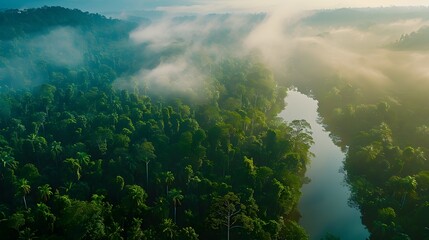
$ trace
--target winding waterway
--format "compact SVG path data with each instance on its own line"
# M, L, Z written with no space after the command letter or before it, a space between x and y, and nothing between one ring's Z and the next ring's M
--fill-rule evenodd
M313 134L314 144L310 150L315 155L307 169L306 176L311 179L311 183L305 184L302 188L302 195L298 207L301 214L300 224L305 228L310 235L310 239L320 239L328 233L345 240L355 240L366 239L369 235L368 231L361 223L361 214L357 209L353 208L348 205L348 200L350 196L350 191L348 187L344 182L344 174L340 170L343 164L344 154L339 147L335 145L329 135L317 121L318 117L317 109L318 109L317 101L310 98L305 95L295 91L289 91L286 98L287 106L280 114L282 118L289 122L296 119L304 119L311 125Z

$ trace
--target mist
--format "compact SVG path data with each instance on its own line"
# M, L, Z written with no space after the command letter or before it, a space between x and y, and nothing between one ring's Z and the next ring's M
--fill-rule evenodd
M146 51L153 55L163 55L158 65L153 68L142 67L136 74L129 76L122 76L116 80L115 86L128 89L137 87L149 93L166 97L183 97L201 101L207 100L209 96L210 81L213 66L219 63L224 59L244 57L249 54L249 50L244 45L245 38L253 29L257 25L265 18L265 14L236 15L227 14L179 17L167 17L148 25L141 26L130 33L130 39L134 44L146 46Z
M425 223L429 190L428 131L429 49L429 7L338 8L393 4L401 6L405 1L348 2L326 1L311 4L300 1L223 1L189 0L180 4L172 1L129 1L123 9L116 2L106 1L103 11L110 11L121 20L57 6L23 10L3 10L0 24L4 30L0 37L0 140L4 167L9 168L2 183L7 189L0 196L0 200L11 207L0 214L5 221L0 225L13 239L29 230L46 238L49 234L91 236L102 239L108 236L153 238L218 239L231 229L232 236L253 239L296 236L301 239L320 239L332 229L344 239L364 239L369 234L375 239L405 238L422 240L427 234ZM49 224L35 224L27 219L53 208ZM323 183L319 177L324 174L335 180L313 188L320 196L303 190L312 183ZM22 225L15 228L9 224L14 210L24 216ZM226 200L238 209L233 214L228 210L219 212ZM89 219L82 227L82 218L71 213L90 208L84 218ZM232 217L238 225L224 224L228 229L220 229L222 222ZM315 234L302 220L321 227ZM163 227L173 226L177 234L168 236ZM315 163L320 164L314 175L305 175ZM71 1L91 9L93 2ZM342 217L345 209L353 209L351 217ZM46 190L44 200L33 189ZM294 104L295 113L286 113L288 105ZM313 144L324 151L311 153ZM71 201L64 207L58 197ZM317 215L312 207L327 211ZM40 179L29 175L40 170ZM308 119L298 114L311 111ZM300 199L311 199L301 207ZM334 203L328 207L318 205L324 202ZM50 178L52 183L40 185ZM325 221L324 216L334 221Z
M306 23L307 20L321 12L304 12L291 17L281 14L274 14L253 30L245 39L246 46L259 52L263 57L263 61L270 66L277 75L280 82L287 81L297 82L302 81L322 81L327 78L337 76L345 81L370 88L374 86L379 87L387 87L393 83L397 83L405 78L408 84L414 81L420 81L426 74L424 69L428 54L420 49L404 50L392 47L401 39L401 36L410 34L428 26L428 20L414 17L394 19L380 23L368 19L353 25L346 22L343 26L323 26ZM396 10L393 8L384 10L387 12ZM335 10L339 12L348 10ZM367 10L361 9L363 13ZM336 21L341 22L342 18Z
M62 27L55 29L46 34L39 36L37 36L27 42L27 47L35 51L39 59L46 61L50 64L60 66L66 66L73 67L82 64L84 61L84 54L86 46L84 40L80 35L77 30L69 27Z
M0 67L0 82L9 86L16 88L36 86L48 80L46 69L48 65L56 67L76 67L85 63L84 54L86 51L86 44L78 30L70 27L60 27L51 30L45 33L41 33L34 35L29 38L24 38L16 40L14 42L6 40L0 41L0 45L5 46L14 45L18 52L14 53L5 53L6 55L0 59L4 63L4 67Z
M394 85L412 85L427 86L426 80L428 73L425 66L429 55L420 49L400 49L396 46L402 38L428 26L429 20L421 15L422 8L411 8L403 14L397 14L398 8L360 9L354 10L349 18L353 20L353 14L371 16L365 20L355 23L347 17L329 20L337 23L333 25L320 25L328 15L340 15L353 10L295 11L282 8L267 14L216 14L203 16L199 15L179 18L170 16L154 21L149 25L143 25L130 33L130 39L136 44L146 44L151 52L165 55L159 65L152 69L143 68L137 73L131 76L121 76L115 85L124 88L131 88L126 84L144 86L147 91L168 96L185 93L201 99L207 94L202 94L209 83L211 72L209 68L226 58L255 56L274 72L278 83L285 85L300 85L300 82L319 82L331 78L337 78L343 81L374 92L386 92ZM383 16L384 21L374 21ZM320 20L315 22L311 18Z

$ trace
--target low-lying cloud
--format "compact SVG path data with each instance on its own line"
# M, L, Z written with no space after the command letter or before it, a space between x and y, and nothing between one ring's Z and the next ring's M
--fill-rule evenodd
M0 84L16 88L34 86L46 81L48 78L46 70L46 65L61 67L75 67L84 63L84 55L86 51L86 46L84 40L77 30L67 27L60 27L52 30L48 33L27 38L15 39L13 43L0 41L0 45L11 45L10 51L14 51L10 57L4 57L0 56L0 60L5 63L2 68L0 64Z
M152 91L158 91L164 94L178 93L198 93L205 84L204 80L209 78L210 71L204 71L194 59L194 55L205 55L213 64L225 57L243 57L256 53L266 65L274 71L278 81L288 84L303 81L323 81L329 78L335 77L364 88L383 91L394 85L423 84L429 87L429 72L426 65L429 59L429 55L427 51L398 49L391 47L405 34L409 34L429 25L428 20L416 17L387 18L380 23L366 19L367 24L363 27L359 25L316 26L302 21L316 11L294 13L286 9L278 9L269 14L258 17L240 14L199 16L179 19L167 18L136 30L130 34L130 39L139 44L147 44L149 49L156 53L176 48L181 50L168 57L153 69L142 69L137 75L121 78L118 85L123 87L132 79L140 86L145 86Z
M307 17L308 13L298 14L298 18L291 18L281 14L272 14L270 18L259 25L245 39L246 47L260 52L266 64L270 66L276 74L278 81L296 84L302 81L310 82L323 81L334 77L366 89L382 92L388 91L390 87L401 85L411 87L429 87L429 81L426 63L429 58L429 53L422 50L405 50L392 47L404 34L409 34L429 25L428 20L410 17L406 19L400 18L380 23L373 22L364 27L359 25L353 26L347 25L341 26L324 26L307 24L300 20ZM365 19L368 23L372 20Z
M204 89L205 78L206 76L193 66L184 58L180 59L181 58L162 63L153 69L143 69L138 73L131 77L119 78L115 83L116 87L124 89L136 88L147 93L157 93L157 95L166 96L186 97L193 99L201 99L204 93L200 92L200 90Z
M122 76L116 82L116 86L122 88L138 87L150 93L176 97L186 95L194 99L202 100L207 98L206 89L212 65L227 57L238 57L246 55L248 50L244 46L244 39L249 33L265 16L261 14L249 15L236 15L220 14L222 15L193 16L176 18L172 17L155 22L148 26L143 26L130 33L131 40L137 44L145 44L147 51L154 55L161 55L162 59L158 66L151 69L142 68L138 73L131 76Z
M47 34L35 37L28 42L28 47L34 51L36 51L37 57L53 65L62 66L74 66L82 64L84 60L85 45L83 39L75 29L66 27L61 27L63 28L58 28L51 31Z

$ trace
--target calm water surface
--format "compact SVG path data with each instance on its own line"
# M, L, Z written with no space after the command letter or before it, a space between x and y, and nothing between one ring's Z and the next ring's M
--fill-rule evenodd
M361 215L358 210L349 206L348 201L350 194L349 188L344 182L344 174L340 170L343 165L344 153L332 141L329 135L317 121L318 117L316 101L296 91L289 91L286 98L287 106L280 116L289 122L296 119L304 119L311 124L315 144L312 146L311 150L315 155L307 169L306 176L310 178L311 182L303 186L302 191L302 196L298 207L302 217L299 222L307 231L310 235L310 239L321 239L327 232L344 240L356 240L365 239L370 235L361 222Z

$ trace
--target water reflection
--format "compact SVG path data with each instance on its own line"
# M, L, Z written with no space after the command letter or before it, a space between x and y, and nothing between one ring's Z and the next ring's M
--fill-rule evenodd
M313 136L315 144L312 146L311 150L315 155L307 169L306 176L311 179L311 183L303 185L302 192L302 196L298 207L302 216L300 223L309 233L311 239L321 239L327 232L344 240L354 240L365 239L370 235L361 223L360 212L356 209L352 208L348 205L348 201L350 194L348 187L344 182L344 175L341 171L344 154L339 147L335 145L329 135L317 121L318 117L316 101L296 91L289 91L286 99L287 107L279 115L289 122L296 119L304 119L309 122L312 128Z

